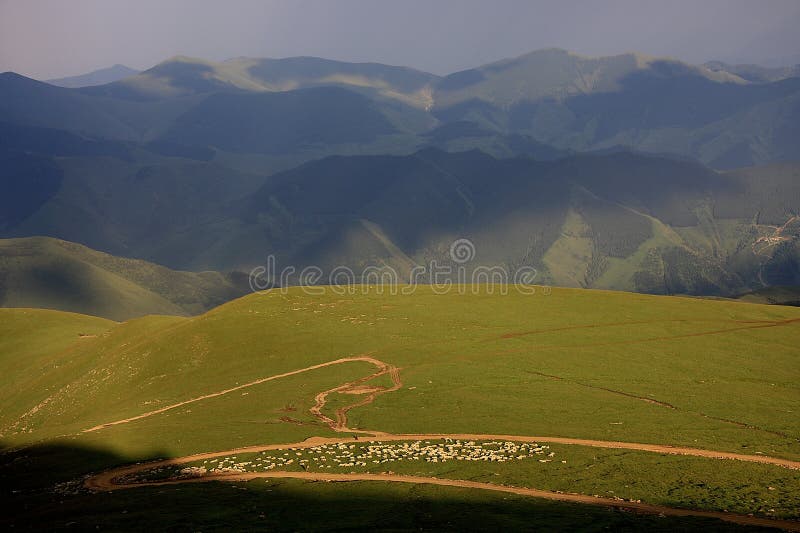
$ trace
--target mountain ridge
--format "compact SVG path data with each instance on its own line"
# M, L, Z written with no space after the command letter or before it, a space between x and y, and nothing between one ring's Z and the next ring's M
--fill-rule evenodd
M101 85L114 82L124 78L138 74L140 71L133 69L121 64L116 64L112 66L94 70L89 72L77 75L45 80L49 84L69 88L78 88L97 85Z

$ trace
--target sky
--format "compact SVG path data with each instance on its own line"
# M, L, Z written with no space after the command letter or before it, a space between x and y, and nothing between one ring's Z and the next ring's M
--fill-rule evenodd
M635 51L651 55L668 56L694 63L717 59L735 62L800 63L800 0L381 0L0 0L0 72L10 70L39 80L79 74L118 63L144 70L171 56L184 55L220 60L240 56L263 57L316 56L349 61L369 61L410 66L442 75L541 48L558 47L589 55L608 55Z

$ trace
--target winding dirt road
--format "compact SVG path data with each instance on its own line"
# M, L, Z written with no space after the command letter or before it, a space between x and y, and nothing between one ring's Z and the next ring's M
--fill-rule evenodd
M351 383L347 383L329 391L325 394L341 389L346 390L356 383L361 383L388 373L396 379L397 387L390 390L396 390L402 385L399 381L399 372L397 368L371 357L365 355L352 357L342 358L292 371L263 378L240 385L173 404L132 417L102 424L83 430L82 433L94 432L109 427L129 423L156 415L193 403L221 396L270 381L303 373L335 365L352 362L369 362L379 368L379 372ZM342 425L339 429L331 428L339 431L352 431ZM324 403L324 397L320 407L320 411ZM331 420L324 417L325 422ZM323 415L314 414L319 417Z
M578 494L573 494L471 481L383 473L379 474L361 473L337 474L310 472L281 471L207 474L200 477L156 481L124 482L120 478L141 473L154 468L178 465L237 454L313 447L325 444L352 443L358 441L357 437L339 438L312 437L299 443L260 445L198 454L114 468L88 477L84 481L84 487L96 491L109 491L147 486L216 481L245 481L261 478L286 478L333 482L374 481L437 485L496 491L551 500L620 508L642 513L713 518L748 526L774 527L792 531L800 531L800 522L779 520L722 512L674 508L658 505ZM676 446L547 436L531 436L484 434L391 434L378 431L348 428L347 423L347 412L356 407L368 405L379 395L398 390L402 385L398 368L368 355L343 358L264 378L213 393L207 394L128 418L99 425L82 431L94 432L108 427L132 422L156 415L192 403L213 398L270 381L330 366L352 362L367 362L377 367L376 372L317 394L310 412L336 432L373 435L375 441L435 440L446 439L477 440L503 440L520 442L553 443L641 451L664 454L692 456L721 460L733 460L773 465L778 467L800 470L800 461L791 460L761 455L751 455ZM331 393L338 393L364 397L335 411L335 420L322 412ZM388 375L393 384L388 387L367 385L369 381Z

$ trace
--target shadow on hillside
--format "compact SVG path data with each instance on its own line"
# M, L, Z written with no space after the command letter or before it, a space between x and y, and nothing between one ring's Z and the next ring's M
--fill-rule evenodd
M87 473L131 462L133 459L105 450L59 443L36 445L20 448L13 448L0 440L0 486L4 490L29 490L70 480ZM162 457L164 453L152 452L146 459Z
M571 530L593 531L620 530L674 531L679 530L731 531L739 528L718 521L686 518L664 518L621 511L464 489L380 483L332 483L274 479L234 483L217 482L131 489L102 493L92 493L80 489L80 481L86 473L131 461L110 451L61 444L54 444L0 453L0 494L6 511L0 514L0 530L110 529L117 531L154 529L158 531L277 530ZM66 491L55 487L67 481L73 481Z

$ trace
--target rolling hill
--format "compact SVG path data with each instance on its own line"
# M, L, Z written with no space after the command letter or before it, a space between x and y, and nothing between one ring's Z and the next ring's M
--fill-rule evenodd
M423 504L429 511L468 500L477 510L494 509L490 517L469 512L476 525L527 519L532 524L647 528L649 513L664 514L660 527L724 527L718 518L748 525L789 527L797 517L798 478L790 468L800 459L798 424L787 414L796 408L798 310L788 307L568 289L524 293L483 284L436 295L427 285L394 297L362 285L344 293L330 288L313 296L299 289L266 291L233 301L197 318L145 317L120 324L56 311L0 309L0 366L9 383L0 390L0 433L6 448L0 458L4 499L15 511L0 516L3 525L41 528L69 522L78 527L123 527L131 519L158 508L161 526L215 527L236 516L277 527L295 522L280 507L317 498L335 502L343 515L396 497L395 510ZM413 514L365 515L375 527L407 527L423 515ZM521 491L497 507L492 495L500 485ZM609 513L578 505L580 501L645 513ZM599 496L563 503L524 498L569 499L564 493ZM406 475L415 483L412 496L388 482L403 483ZM153 458L176 459L172 462L133 464ZM131 464L122 480L122 472L105 469ZM350 483L308 483L312 479L346 481ZM541 505L538 517L524 502ZM172 477L178 485L157 484Z
M175 271L140 260L121 258L98 252L77 244L50 238L39 237L35 238L0 240L0 307L56 309L103 317L115 320L124 320L149 314L180 315L199 314L222 303L246 293L250 291L245 274L207 272L195 273Z

